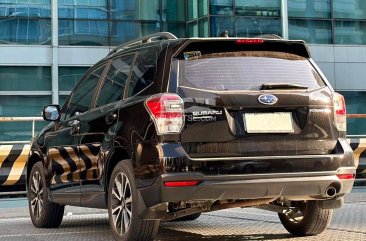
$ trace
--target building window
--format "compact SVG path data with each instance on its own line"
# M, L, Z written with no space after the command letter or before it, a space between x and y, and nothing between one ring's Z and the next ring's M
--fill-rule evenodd
M214 37L220 36L223 32L228 31L228 34L231 36L235 36L234 27L234 18L230 17L223 17L215 16L210 18L210 34L213 38Z
M198 2L198 18L203 17L208 15L208 0L197 0Z
M59 20L59 44L62 45L85 45L83 46L94 45L98 46L108 45L108 24L106 21L94 20Z
M82 1L58 0L58 10L59 18L83 19L107 19L107 0L90 0Z
M81 78L89 68L90 67L59 67L59 91L63 91L68 92L72 90L76 85Z
M233 15L233 0L210 0L210 13L213 15Z
M261 35L266 34L270 34L281 35L281 24L279 19L277 18L260 18L256 17L248 18L243 18L237 17L236 20L236 36L245 37L252 37Z
M0 90L3 91L51 91L51 71L50 67L29 67L7 66L0 66Z
M110 33L111 31L111 45L115 46L118 45L122 44L124 42L143 36L158 32L160 32L160 22L137 22L117 21L113 21L110 26L111 28Z
M36 95L32 96L26 95L0 95L0 116L4 117L5 116L15 117L30 116L41 116L42 107L51 103L51 96L46 96Z
M289 19L289 39L295 39L304 40L308 43L313 43L328 44L332 43L331 21L316 20L294 19Z
M357 19L366 19L366 1L364 0L333 0L333 10L334 18Z
M316 18L324 18L329 19L331 16L331 0L288 0L288 16L291 17L295 17Z
M51 43L51 23L50 0L44 0L34 1L30 0L16 1L10 1L0 0L0 44L13 44L46 45Z
M14 117L25 116L32 117L36 116L40 117L43 106L51 103L51 96L10 96L0 95L0 116L5 117ZM32 136L32 122L5 122L0 124L0 141L26 141L31 140ZM35 130L40 131L45 124L45 122L36 122Z
M173 34L179 38L187 37L186 36L186 24L184 23L170 23L165 22L164 24L163 22L163 31L171 32Z
M0 88L1 92L0 99L0 117L28 117L41 116L42 107L51 103L51 67L35 67L13 66L0 66ZM26 141L31 139L32 135L32 122L5 122L0 125L0 141ZM36 122L36 130L39 131L45 123L43 122Z
M208 18L203 18L198 21L199 27L198 25L199 31L199 37L208 37L209 35L209 29Z
M51 103L51 67L0 66L0 88L1 92L0 99L0 116L4 117L35 116L41 116L42 107L50 103ZM9 123L5 122L0 125L0 141L21 141L30 140L32 136L32 126L31 122L19 122ZM45 123L36 122L36 130L39 131Z
M335 44L356 44L360 45L362 44L366 44L366 21L335 21L334 27L335 26L334 32L335 38Z
M280 17L280 11L281 7L280 2L279 0L259 0L261 1L255 0L235 0L235 14L237 15L244 16L273 17Z
M64 0L58 0L59 26L59 45L86 45L84 46L92 45L108 45L108 39L109 31L108 33L107 8L107 1L97 0L76 1Z
M183 23L186 19L185 14L186 10L185 5L185 1L179 0L162 0L162 21L165 22L170 22L183 21Z
M160 21L160 15L159 0L138 0L140 1L132 0L110 0L110 8L111 19L126 20L147 20Z
M208 15L208 0L188 0L188 5L187 3L188 9L188 20L191 20L203 17Z

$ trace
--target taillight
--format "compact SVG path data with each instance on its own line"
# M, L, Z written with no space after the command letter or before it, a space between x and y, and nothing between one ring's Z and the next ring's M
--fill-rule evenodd
M355 174L337 174L337 177L341 180L348 180L353 179L355 178Z
M189 181L168 181L164 182L164 186L167 187L184 187L197 186L202 181L195 180L191 180Z
M184 123L184 113L183 100L179 95L170 93L163 93L165 94L160 94L152 96L146 100L145 105L150 114L151 117L155 124L158 135L169 134L180 133L183 127Z
M236 40L236 44L260 44L264 43L264 40L262 39L238 39L240 40Z
M334 109L335 121L338 131L346 131L347 122L346 119L346 107L344 97L340 94L335 92L333 100Z

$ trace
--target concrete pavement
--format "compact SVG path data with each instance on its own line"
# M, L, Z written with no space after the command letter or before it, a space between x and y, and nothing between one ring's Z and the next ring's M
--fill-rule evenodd
M225 210L203 214L200 218L194 221L186 222L168 222L162 223L156 240L163 241L205 241L209 240L220 241L263 240L304 240L366 240L366 188L356 188L346 199L346 203L343 208L335 210L334 217L329 229L321 235L313 237L295 238L288 234L279 221L276 213L260 210L254 208L242 209L238 208ZM27 241L54 240L82 241L107 240L113 240L109 226L107 212L104 210L79 208L71 207L67 207L65 214L64 221L58 229L38 229L33 227L29 218L25 198L16 200L4 200L0 201L0 241L27 240ZM14 218L15 213L18 217ZM17 210L14 214L13 210Z

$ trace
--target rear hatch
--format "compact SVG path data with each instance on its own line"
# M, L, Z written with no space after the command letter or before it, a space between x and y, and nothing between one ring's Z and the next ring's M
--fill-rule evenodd
M178 66L177 70L178 83L177 92L184 99L185 117L185 125L181 133L181 142L188 155L193 158L248 157L310 155L328 154L332 153L337 143L339 133L334 122L333 102L331 89L327 87L324 81L309 60L310 56L303 42L292 42L260 39L240 40L231 39L204 41L194 40L188 43L175 57Z

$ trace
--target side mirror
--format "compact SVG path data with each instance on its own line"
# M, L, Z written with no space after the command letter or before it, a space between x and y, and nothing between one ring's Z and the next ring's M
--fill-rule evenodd
M43 108L42 116L43 114L43 119L47 121L56 121L60 119L60 109L59 105L48 105Z

